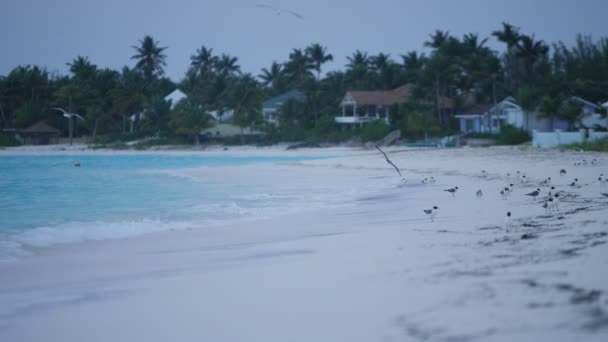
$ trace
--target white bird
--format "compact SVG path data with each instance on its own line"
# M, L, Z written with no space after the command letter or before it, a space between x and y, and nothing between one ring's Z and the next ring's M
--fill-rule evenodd
M454 198L456 192L458 189L457 185L456 187L444 190L445 191L451 193Z
M69 113L64 110L61 108L53 108L51 109L56 110L62 112L64 117L66 117L69 121L69 129L70 145L72 145L73 135L73 118L75 117L83 121L85 120L83 117L78 114L74 113Z
M507 231L507 232L512 228L511 215L511 211L507 212L505 219L505 228Z
M301 20L304 20L304 17L298 13L291 10L284 9L278 8L268 4L256 4L256 7L264 9L266 9L274 11L277 15L281 15L284 12L293 16Z

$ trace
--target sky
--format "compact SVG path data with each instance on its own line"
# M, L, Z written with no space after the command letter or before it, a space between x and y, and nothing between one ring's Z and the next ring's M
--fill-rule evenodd
M125 65L134 67L133 48L146 35L152 35L167 51L165 74L174 81L182 80L190 62L190 58L202 45L213 49L214 54L226 53L238 57L242 70L257 75L274 61L285 62L293 48L304 48L315 41L326 47L335 59L324 66L324 71L343 69L348 57L357 50L365 51L372 55L380 52L387 53L396 61L401 62L400 55L412 50L425 51L422 44L435 29L447 30L457 36L472 32L488 38L505 21L521 28L521 32L550 43L561 41L572 46L577 33L590 34L595 38L608 37L608 1L604 0L454 0L299 0L163 0L0 0L0 75L5 75L18 65L34 64L46 67L50 73L68 74L68 63L81 54L100 67L119 69ZM296 12L304 19L283 12L279 13L258 4L264 4ZM487 45L499 52L505 48L491 37Z

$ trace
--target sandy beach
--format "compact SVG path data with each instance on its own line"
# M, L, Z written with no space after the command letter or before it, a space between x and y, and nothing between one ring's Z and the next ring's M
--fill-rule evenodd
M310 149L287 151L282 148L232 148L228 150L120 152L125 153L182 153L230 155L324 155L332 158L280 163L180 170L181 175L237 186L246 184L309 196L308 206L219 224L148 234L136 237L29 248L30 255L0 265L0 340L5 341L492 341L605 341L608 337L608 201L608 186L596 181L600 174L608 175L608 154L531 149L515 147L432 149L385 148L389 156L402 171L405 183L377 151L345 148ZM95 154L116 152L73 149L6 149L1 154L56 153ZM557 210L548 213L542 206L551 186L562 196ZM422 211L435 206L439 208L434 222ZM503 200L500 190L513 183L513 193ZM538 200L525 195L541 187ZM443 190L458 186L455 196ZM511 223L505 223L506 212L512 212ZM550 176L551 185L539 185ZM573 166L584 159L588 165Z

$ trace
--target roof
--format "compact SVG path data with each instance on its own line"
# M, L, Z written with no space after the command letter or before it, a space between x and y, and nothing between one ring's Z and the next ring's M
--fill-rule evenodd
M165 101L171 101L171 109L173 109L178 102L187 97L187 95L178 89L176 89L164 98Z
M459 111L459 115L479 115L484 114L490 111L490 109L494 106L491 104L477 104L467 109L464 109Z
M572 96L565 101L575 101L581 103L581 104L589 106L596 109L598 109L601 107L596 104L581 98L577 96Z
M41 133L54 134L58 134L61 132L58 129L48 125L45 121L40 121L27 128L22 131L24 133Z
M388 106L400 102L409 97L411 93L409 85L404 85L392 90L357 91L348 91L345 99L349 97L359 105L381 105Z
M292 90L290 91L264 101L262 105L263 109L276 109L282 106L283 103L291 99L302 101L306 100L304 94L297 90Z

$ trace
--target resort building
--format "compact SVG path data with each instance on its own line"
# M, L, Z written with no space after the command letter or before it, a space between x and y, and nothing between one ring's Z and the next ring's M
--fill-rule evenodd
M297 90L292 90L282 94L269 99L265 100L262 105L263 117L266 122L273 125L278 125L279 123L280 110L284 103L290 100L304 102L305 98L304 94Z
M170 102L171 102L171 106L170 108L172 111L177 104L177 103L186 98L187 98L187 95L180 90L179 89L175 89L174 91L167 95L164 99L165 101Z

